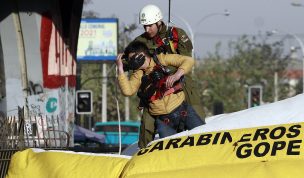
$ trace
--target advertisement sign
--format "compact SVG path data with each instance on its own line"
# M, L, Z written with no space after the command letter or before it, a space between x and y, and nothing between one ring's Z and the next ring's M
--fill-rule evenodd
M80 26L78 43L77 56L77 61L98 61L115 60L117 55L118 43L118 19L114 18L105 18L101 19L82 19Z

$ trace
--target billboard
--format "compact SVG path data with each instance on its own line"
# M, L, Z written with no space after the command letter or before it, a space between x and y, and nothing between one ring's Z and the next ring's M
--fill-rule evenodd
M99 61L116 60L118 45L118 18L99 18L97 19L82 19L80 26L78 43L77 56L77 61Z

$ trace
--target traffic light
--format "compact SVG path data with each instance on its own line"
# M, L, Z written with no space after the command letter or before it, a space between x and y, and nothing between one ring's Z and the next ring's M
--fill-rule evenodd
M76 91L76 113L79 114L90 114L92 113L93 105L93 100L92 91L90 90L80 90Z
M248 108L253 107L255 107L261 105L262 101L262 86L250 86L248 92Z

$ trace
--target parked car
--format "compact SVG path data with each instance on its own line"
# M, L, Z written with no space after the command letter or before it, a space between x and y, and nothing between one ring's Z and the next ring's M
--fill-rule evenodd
M78 152L89 152L100 153L104 151L105 136L101 134L98 134L92 131L82 127L75 125L74 132L74 147L69 149Z
M100 134L105 135L105 145L108 150L104 150L110 152L117 151L119 148L119 122L117 121L110 121L108 122L99 122L95 123L94 130L96 133ZM140 122L128 121L122 121L121 123L120 121L121 135L121 143L122 149L126 148L128 146L133 143L138 141L139 135Z

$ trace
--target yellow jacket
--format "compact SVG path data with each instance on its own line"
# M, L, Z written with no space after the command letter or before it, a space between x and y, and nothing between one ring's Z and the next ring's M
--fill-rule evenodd
M144 70L137 70L132 73L129 80L126 74L120 74L118 77L118 82L123 94L126 96L131 96L137 92L141 84L141 79L143 75L151 73L155 65L156 65L152 57L149 66ZM159 115L168 114L180 105L185 99L185 95L183 91L175 94L172 94L165 96L161 99L159 99L149 103L149 107L148 110L151 115ZM190 57L176 54L161 54L157 56L161 64L165 66L173 66L178 68L183 69L185 74L189 72L192 68L194 64L194 59Z

